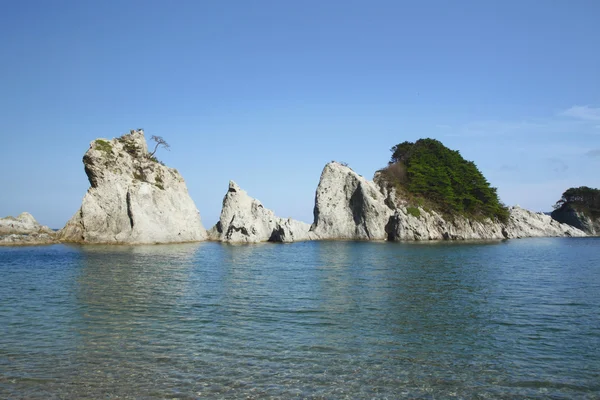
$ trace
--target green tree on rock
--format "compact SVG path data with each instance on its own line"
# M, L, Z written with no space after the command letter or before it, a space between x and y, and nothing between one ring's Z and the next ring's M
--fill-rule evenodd
M567 189L562 195L561 200L560 198L554 206L556 210L569 208L587 213L594 217L600 216L600 189L596 189L585 186Z
M491 187L489 183L473 162L465 160L458 151L448 149L440 141L433 139L421 139L413 143L406 141L392 147L392 154L388 167L381 171L385 180L411 199L418 203L424 203L441 212L449 215L460 214L471 217L495 218L501 221L507 221L509 215L508 210L499 200L496 188Z

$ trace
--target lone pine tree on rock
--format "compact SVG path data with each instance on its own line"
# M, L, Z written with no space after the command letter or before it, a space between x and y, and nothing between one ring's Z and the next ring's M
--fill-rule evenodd
M168 151L170 151L170 145L160 136L156 136L155 135L151 136L151 140L154 140L156 143L154 150L149 154L149 157L154 157L154 155L160 146L164 148Z

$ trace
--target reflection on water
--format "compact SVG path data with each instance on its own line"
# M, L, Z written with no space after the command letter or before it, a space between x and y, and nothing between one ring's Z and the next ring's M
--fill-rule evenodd
M0 249L0 398L344 398L385 398L414 397L435 398L596 397L600 395L600 320L600 263L597 239L535 239L510 242L413 244L353 242L313 242L279 245L234 246L211 243L159 246L54 246L35 248Z
M99 246L81 248L82 262L78 277L75 299L79 315L77 327L79 338L74 356L78 367L72 382L79 387L86 387L92 393L114 385L128 383L127 393L133 395L142 389L139 385L146 388L153 385L153 363L166 362L176 356L182 345L170 342L164 331L166 329L180 329L185 323L185 318L178 310L178 302L186 288L196 252L199 245L129 247Z

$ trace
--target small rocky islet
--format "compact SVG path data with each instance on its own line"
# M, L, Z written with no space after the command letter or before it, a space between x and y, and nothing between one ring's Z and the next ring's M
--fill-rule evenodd
M50 244L63 242L89 244L148 244L194 242L208 240L232 243L289 242L312 240L380 240L403 241L507 239L529 237L581 237L600 233L600 220L574 207L558 208L551 216L526 210L517 206L509 208L504 222L497 218L470 218L462 214L449 215L411 202L403 192L384 178L382 170L376 173L373 181L369 181L343 163L331 162L324 167L315 195L314 220L312 224L279 217L231 181L223 200L222 209L218 223L207 231L202 224L199 212L189 194L184 180L177 170L164 165L149 153L144 131L140 129L111 140L99 139L92 141L82 160L90 185L79 209L58 233L40 224L28 213L0 219L0 245L19 245Z
M115 244L168 243L201 241L207 239L207 233L201 222L199 212L189 194L184 180L177 170L163 165L149 153L143 130L132 130L129 134L110 140L98 139L92 142L83 159L84 169L91 185L84 197L80 208L58 234L59 240L66 242Z
M575 227L591 235L597 236L600 235L600 190L584 186L580 187L567 189L563 194L560 200L556 203L554 211L551 214L552 218L562 223L565 223Z
M50 227L39 224L30 213L24 212L16 217L11 216L4 218L0 218L0 245L10 246L21 245L32 245L53 244L58 242L55 232Z

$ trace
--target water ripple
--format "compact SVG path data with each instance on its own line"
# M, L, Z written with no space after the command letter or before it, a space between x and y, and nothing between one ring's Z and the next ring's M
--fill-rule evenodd
M312 242L283 245L230 246L213 243L160 246L58 246L0 249L0 398L65 399L94 398L242 398L246 399L291 398L325 399L340 398L509 398L600 398L600 266L599 239L531 239L506 242L413 244L346 242Z

